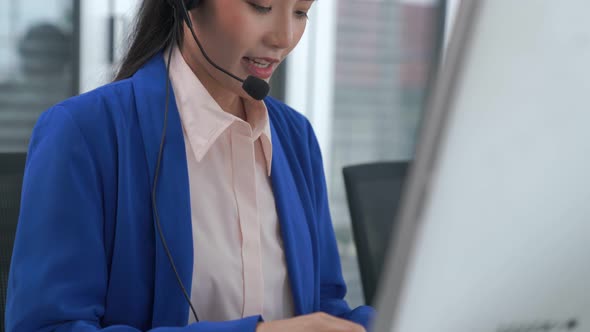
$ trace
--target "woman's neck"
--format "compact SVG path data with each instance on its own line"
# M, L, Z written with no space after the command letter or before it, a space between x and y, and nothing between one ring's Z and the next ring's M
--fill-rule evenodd
M192 51L187 49L183 46L180 50L185 61L212 97L224 111L233 115L245 121L247 120L244 104L240 96L224 88L200 65L189 56L184 56Z

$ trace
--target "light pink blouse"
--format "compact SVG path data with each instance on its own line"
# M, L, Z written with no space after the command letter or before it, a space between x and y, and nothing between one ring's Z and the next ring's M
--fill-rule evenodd
M261 314L266 321L286 318L294 316L292 295L290 289L283 246L270 178L272 155L271 135L267 109L264 103L243 100L247 116L247 122L222 110L189 67L178 48L174 47L170 68L170 76L183 127L189 175L194 258L192 286L190 298L201 321L223 321ZM195 321L190 313L189 324Z

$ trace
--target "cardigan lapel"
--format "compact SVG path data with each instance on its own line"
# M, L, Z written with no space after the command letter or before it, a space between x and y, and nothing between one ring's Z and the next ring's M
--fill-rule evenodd
M157 209L163 234L181 279L189 295L191 289L193 256L189 182L183 132L172 88L170 88L166 134L157 187ZM167 76L163 57L160 53L155 56L132 77L133 82L137 114L139 119L150 177L150 187L152 187L164 121ZM161 241L160 235L155 225L155 216L153 216L155 235L155 273L154 296L152 326L185 326L188 318L188 307Z
M292 173L290 162L284 150L283 145L270 116L271 134L273 145L273 154L271 178L277 211L281 228L287 266L291 287L296 315L301 315L313 312L315 304L314 269L314 257L312 247L312 240L302 201Z

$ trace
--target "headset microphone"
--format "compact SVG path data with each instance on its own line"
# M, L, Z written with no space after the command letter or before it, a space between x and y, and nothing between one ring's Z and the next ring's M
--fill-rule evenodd
M250 75L244 80L227 71L216 64L209 58L197 37L194 31L193 24L188 12L187 6L183 0L180 0L181 6L181 12L183 19L187 25L194 39L206 60L213 66L220 71L234 79L242 83L243 90L254 99L261 100L266 97L270 89L269 83L257 77ZM197 6L201 2L198 0L193 0L188 2L188 8L191 9Z

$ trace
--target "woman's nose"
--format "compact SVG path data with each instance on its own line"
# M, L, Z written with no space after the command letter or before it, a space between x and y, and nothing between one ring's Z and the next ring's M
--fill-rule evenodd
M287 49L292 45L293 41L293 19L282 16L276 19L274 24L271 30L268 35L268 44L274 48L283 49Z

